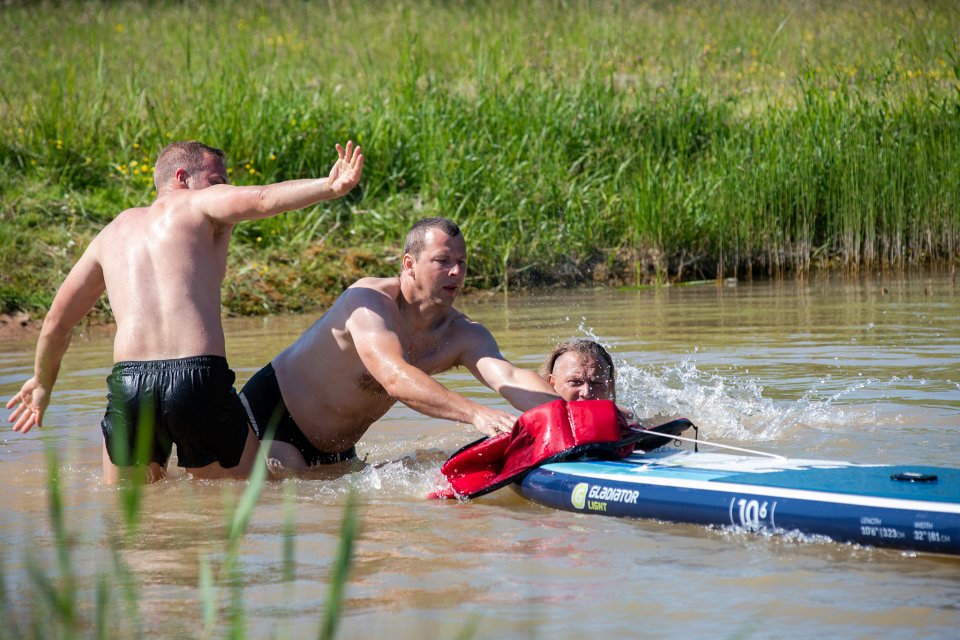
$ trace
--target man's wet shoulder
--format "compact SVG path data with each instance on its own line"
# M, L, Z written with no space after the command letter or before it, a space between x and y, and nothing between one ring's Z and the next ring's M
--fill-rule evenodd
M354 298L380 294L394 300L400 293L399 278L393 277L389 278L375 277L365 277L359 279L349 286L340 297Z

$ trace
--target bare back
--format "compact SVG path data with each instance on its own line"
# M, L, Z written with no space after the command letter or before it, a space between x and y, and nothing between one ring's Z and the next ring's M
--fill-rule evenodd
M193 194L186 189L165 194L149 207L125 210L101 232L91 246L96 260L100 263L108 296L117 324L114 352L114 361L166 359L203 355L225 355L225 342L220 316L220 288L225 274L227 250L233 225L219 225L186 205Z
M291 415L306 436L322 451L340 451L358 441L369 426L384 414L396 402L370 373L361 359L350 328L357 314L368 313L371 308L387 309L384 314L390 330L394 331L404 351L405 360L427 374L435 374L457 366L464 337L473 323L453 307L448 308L426 327L406 326L399 311L400 286L398 278L364 278L349 288L325 314L293 344L272 360L284 400Z

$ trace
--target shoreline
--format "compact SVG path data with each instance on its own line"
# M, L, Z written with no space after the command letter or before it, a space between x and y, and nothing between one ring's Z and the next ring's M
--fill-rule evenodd
M959 269L952 264L922 268L888 270L884 269L853 272L841 269L818 269L806 275L794 274L792 279L811 282L821 279L841 278L874 280L879 283L915 278L946 277L952 287L960 286ZM508 294L530 295L540 291L600 287L607 287L615 289L648 289L723 284L761 282L767 280L784 280L790 277L764 276L760 277L746 277L640 284L628 282L609 282L587 281L573 285L558 283L539 285L522 285L510 289ZM34 316L23 310L0 313L0 342L35 342L40 332L43 318ZM110 315L96 314L86 316L77 326L80 330L86 332L109 331L115 322L104 319ZM224 314L222 318L243 318L248 319L275 316L292 316L323 312L328 305L322 304L310 309L262 314ZM501 289L472 288L460 294L458 301L477 301L491 298L505 294ZM883 286L880 291L885 294L887 289Z
M35 340L39 333L42 320L37 320L31 317L27 312L20 311L9 313L4 313L0 314L0 341L16 341Z

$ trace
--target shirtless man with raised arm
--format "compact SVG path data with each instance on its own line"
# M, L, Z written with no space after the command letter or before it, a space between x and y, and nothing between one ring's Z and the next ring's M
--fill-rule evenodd
M360 181L363 159L360 148L348 142L345 149L337 145L338 158L327 178L295 180L262 186L229 187L223 152L194 141L171 144L161 152L153 172L158 196L150 206L123 211L96 236L63 282L42 325L36 353L34 375L7 404L14 431L26 433L35 425L39 428L75 325L85 316L105 290L116 320L113 370L108 380L108 408L102 423L104 481L110 484L119 480L120 468L146 462L151 482L163 478L172 443L177 445L179 464L197 478L246 477L254 465L259 444L233 386L235 376L226 363L224 334L221 322L221 285L225 275L228 245L234 225L245 220L267 217L345 195ZM147 460L133 460L140 426L153 431Z
M487 436L511 429L516 419L508 413L487 407L447 389L430 376L457 366L465 366L476 378L522 411L557 398L551 387L533 371L518 368L504 359L491 333L452 306L463 285L466 266L466 243L457 225L443 218L427 218L416 223L407 234L399 277L361 279L348 288L310 329L251 378L240 393L260 434L276 432L268 456L288 471L301 471L318 464L332 463L355 457L354 446L371 425L398 401L425 415L471 424Z

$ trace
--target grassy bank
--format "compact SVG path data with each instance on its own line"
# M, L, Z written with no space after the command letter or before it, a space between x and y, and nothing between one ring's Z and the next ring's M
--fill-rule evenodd
M279 1L253 5L229 0L221 3L53 3L0 9L5 77L0 94L0 308L41 311L89 238L121 209L152 198L151 165L158 150L172 139L198 138L227 150L236 184L326 174L336 140L359 139L368 157L361 191L331 205L238 227L225 297L227 309L242 314L299 310L322 304L359 273L391 273L405 228L419 216L441 214L462 222L471 250L471 284L482 287L592 280L615 283L806 271L823 265L857 269L958 261L960 173L954 167L960 145L960 12L952 2L542 2L307 3Z

